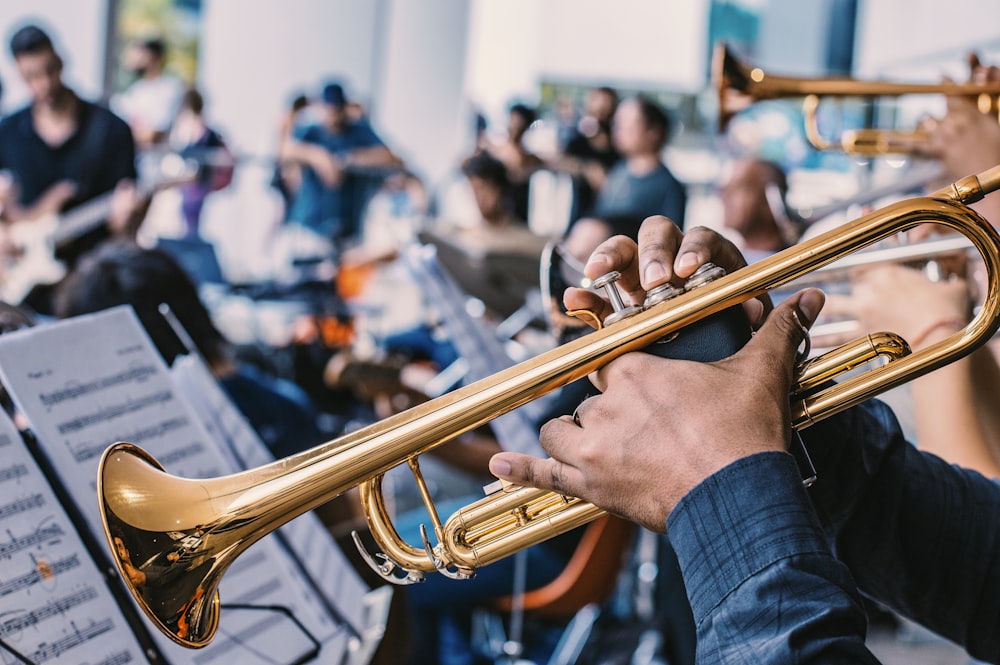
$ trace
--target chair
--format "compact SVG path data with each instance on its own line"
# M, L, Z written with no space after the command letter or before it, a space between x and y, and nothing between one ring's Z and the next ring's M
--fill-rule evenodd
M609 598L617 583L624 559L632 544L635 525L619 518L607 515L588 525L562 573L542 587L529 591L515 591L510 595L495 599L490 605L484 619L488 654L501 662L522 662L510 660L520 655L522 647L520 633L523 619L528 616L551 620L567 620L568 624L551 662L573 662L560 652L578 649L586 639L597 616L595 609ZM510 616L510 637L504 635L501 613ZM571 634L573 638L567 641L565 637Z

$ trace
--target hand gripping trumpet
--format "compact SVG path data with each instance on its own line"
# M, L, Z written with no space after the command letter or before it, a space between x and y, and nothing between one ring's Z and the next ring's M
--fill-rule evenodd
M292 519L360 484L372 534L383 550L379 567L384 575L404 583L421 579L426 572L439 571L456 577L471 576L477 568L593 520L604 511L577 499L526 487L497 492L462 509L443 523L430 506L437 544L416 548L400 540L381 499L380 476L396 465L409 463L420 480L417 456L539 396L585 376L622 354L643 348L709 316L760 295L865 246L927 221L942 224L966 235L983 257L987 286L984 305L966 328L919 352L911 353L906 341L890 333L872 334L799 365L791 398L793 426L800 429L963 356L990 338L1000 323L1000 238L992 225L966 206L1000 187L1000 167L965 178L934 194L893 204L748 267L649 307L637 307L614 323L522 363L335 440L262 467L215 479L184 479L167 474L151 455L131 443L115 443L102 456L96 485L110 550L124 581L146 615L170 638L187 647L203 647L212 640L221 619L218 585L229 565L256 541ZM878 356L889 359L879 366L832 384L829 380Z

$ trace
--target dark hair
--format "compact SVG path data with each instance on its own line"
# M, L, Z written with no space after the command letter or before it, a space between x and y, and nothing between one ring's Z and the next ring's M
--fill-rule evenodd
M475 177L495 185L505 191L509 190L510 182L506 166L497 158L485 151L481 151L463 161L461 168L464 175L470 178Z
M516 103L510 106L509 111L510 115L516 115L522 118L526 127L527 127L534 123L537 118L537 112L532 108L524 104Z
M10 49L15 60L23 55L40 53L44 51L54 51L53 43L47 33L40 28L34 25L27 25L15 32L10 41Z
M593 91L610 96L617 104L619 97L617 89L610 86L600 86L593 89L595 90Z
M181 107L188 109L199 116L203 112L204 104L204 99L200 92L195 88L188 88L185 92L182 98Z
M138 43L140 47L148 51L155 56L158 60L162 60L164 58L166 50L166 44L164 40L158 37L153 37L140 40Z
M168 305L201 354L209 364L225 359L228 348L226 340L214 325L207 310L201 301L194 283L175 260L163 250L142 248L132 243L121 241L109 241L81 259L78 265L57 291L55 311L60 319L103 310L120 305L131 305L165 361L170 365L176 356L186 353L187 349L159 310L162 304Z
M660 134L659 147L663 147L669 139L671 130L669 117L665 110L659 104L649 97L640 94L634 97L646 128L654 131Z

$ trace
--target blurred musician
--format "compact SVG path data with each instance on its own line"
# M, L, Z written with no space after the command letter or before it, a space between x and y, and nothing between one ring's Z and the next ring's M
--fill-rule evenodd
M785 203L788 187L786 176L783 169L776 162L755 158L742 158L733 163L729 176L721 191L724 227L738 234L740 249L749 263L783 250L797 242L802 229L792 221L787 213Z
M97 207L85 217L73 220L81 232L58 248L59 258L71 261L110 234L131 234L138 202L134 185L136 174L134 141L128 125L105 108L82 99L62 81L63 63L48 34L37 26L28 25L15 32L10 41L10 50L21 76L31 92L31 104L5 117L0 124L0 169L8 172L13 180L2 210L4 222L30 224L43 220L69 221L59 215L106 194L109 198L109 207ZM21 256L13 257L7 270L47 274L45 270L57 257L45 256L44 242L47 231L39 225L40 242L29 245L44 247L37 252L20 246ZM29 304L41 313L51 313L51 304L44 293L37 293Z

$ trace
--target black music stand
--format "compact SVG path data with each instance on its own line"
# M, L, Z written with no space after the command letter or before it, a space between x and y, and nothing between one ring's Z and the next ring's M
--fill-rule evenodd
M459 285L465 293L482 301L490 312L502 318L506 318L515 312L524 304L529 292L540 287L540 261L542 245L513 249L506 248L478 250L463 246L448 236L430 231L423 231L418 234L419 242L436 246L438 258L443 266Z

